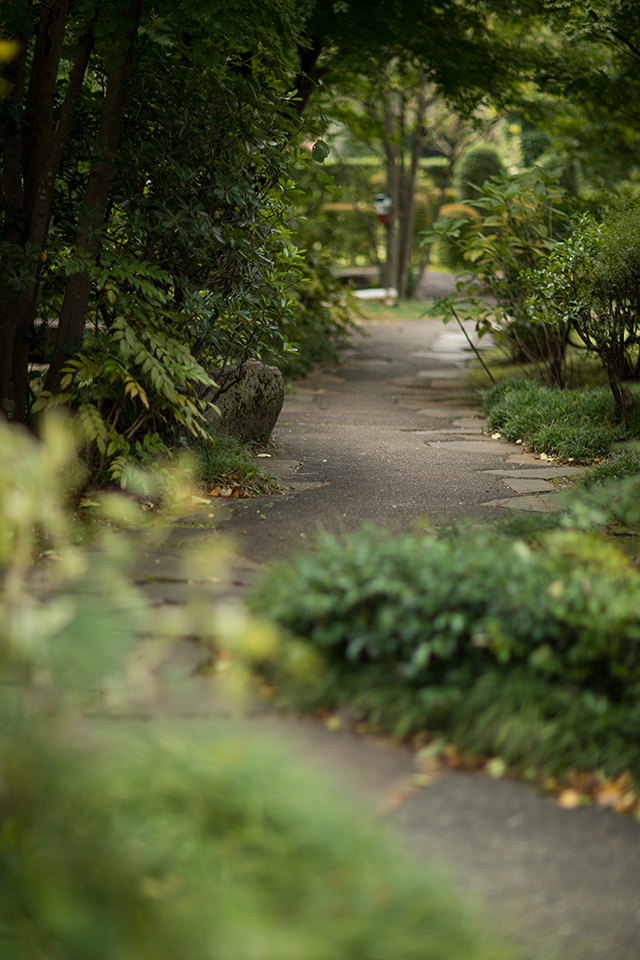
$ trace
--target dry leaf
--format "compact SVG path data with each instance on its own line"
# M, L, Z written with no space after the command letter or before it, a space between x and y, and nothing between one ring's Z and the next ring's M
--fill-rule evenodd
M416 792L417 788L413 785L407 785L394 791L382 807L382 813L388 813L393 811L400 807L404 802Z
M486 772L492 777L497 779L502 778L507 771L508 765L504 759L500 757L493 757L486 763L485 768Z
M606 808L613 808L619 803L622 798L622 792L616 784L612 782L606 784L594 793L596 804Z
M572 788L567 788L560 793L557 800L558 805L564 809L574 809L580 806L582 802L582 796L578 792L578 791Z

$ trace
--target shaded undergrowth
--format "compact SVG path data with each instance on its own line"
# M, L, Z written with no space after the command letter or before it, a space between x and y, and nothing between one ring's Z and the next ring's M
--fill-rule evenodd
M214 491L236 491L238 496L261 496L279 492L279 485L273 477L262 469L256 458L259 452L257 446L254 451L250 446L233 437L221 434L216 436L210 441L201 440L194 442L193 447L197 456L197 480Z
M622 424L613 424L613 402L611 391L606 387L594 387L577 390L564 390L546 387L529 379L510 378L500 382L486 394L485 405L492 428L500 431L510 442L523 441L535 452L545 452L563 460L590 463L595 459L608 455L616 442L640 437L640 391L637 385L631 385L631 390L636 400L636 405L631 415L629 432Z

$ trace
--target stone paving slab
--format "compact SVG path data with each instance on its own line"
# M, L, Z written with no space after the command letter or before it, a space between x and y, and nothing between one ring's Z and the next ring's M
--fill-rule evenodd
M547 494L518 496L511 498L499 499L486 502L485 506L492 507L500 507L512 510L517 510L544 513L552 512L562 508L564 505L564 501L560 499L563 494L557 493L552 494Z
M540 478L550 478L576 476L584 473L587 468L583 466L563 466L547 466L534 469L516 470L512 469L511 475L533 479ZM491 469L484 471L489 474L502 476L506 475L504 470Z
M446 450L457 453L493 453L497 455L504 455L504 444L488 437L485 439L481 439L454 441L435 441L433 442L425 441L426 445L434 448Z
M505 477L503 474L500 481L517 494L552 493L554 490L553 485L547 480L543 478L535 479L536 478L510 477Z

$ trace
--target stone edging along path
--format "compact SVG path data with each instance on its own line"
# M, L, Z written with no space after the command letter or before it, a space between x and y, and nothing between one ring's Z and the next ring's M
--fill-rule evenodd
M356 335L342 365L310 375L289 393L274 435L283 450L265 462L290 490L282 495L222 504L213 500L168 529L161 543L139 540L130 575L161 611L199 597L218 602L237 602L256 581L266 561L287 558L310 545L319 526L337 533L352 531L368 520L394 531L411 529L419 517L438 523L461 518L498 518L509 509L550 510L558 495L550 480L576 473L580 468L549 465L513 445L489 436L473 395L465 388L463 374L471 356L462 333L433 320L367 325L368 337ZM336 717L329 728L317 721L279 717L254 704L240 712L224 703L210 681L197 673L206 651L185 639L154 666L157 692L130 712L204 737L229 726L248 731L251 736L274 736L370 816L383 815L393 825L400 850L441 870L477 903L481 916L517 945L523 958L546 960L631 960L640 955L640 823L597 807L566 811L524 784L451 770L419 771L410 751L379 739L355 735ZM228 532L236 540L233 557L203 563L198 551Z

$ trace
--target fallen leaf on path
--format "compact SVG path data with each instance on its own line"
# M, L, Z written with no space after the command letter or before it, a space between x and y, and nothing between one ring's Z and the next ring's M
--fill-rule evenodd
M564 809L574 809L580 806L583 802L581 794L576 790L572 788L567 788L560 793L557 800L558 806Z
M336 731L341 729L343 725L341 719L337 716L333 715L326 718L324 722L326 728L331 731Z
M392 812L397 809L407 801L411 796L417 792L418 787L412 784L408 784L396 790L395 790L382 806L381 811L384 814Z
M508 770L508 764L502 757L493 757L486 763L485 768L486 772L492 777L496 779L502 778Z
M595 792L594 797L598 806L609 808L616 808L623 796L622 792L615 783L608 783Z
M419 773L412 775L411 782L417 787L426 787L437 781L441 777L442 773L441 768L436 768L430 773Z

